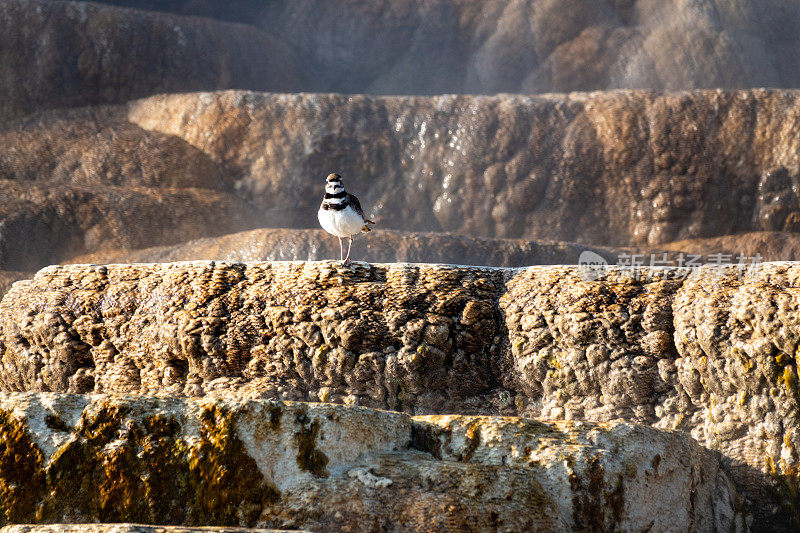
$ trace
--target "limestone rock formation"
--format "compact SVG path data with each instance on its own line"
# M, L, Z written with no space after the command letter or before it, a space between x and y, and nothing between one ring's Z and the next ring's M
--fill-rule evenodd
M674 0L428 0L397 0L380 4L365 0L332 3L326 0L233 1L222 4L200 0L112 0L105 3L205 17L196 18L64 2L17 2L11 18L1 19L5 47L32 48L43 64L32 70L28 58L3 63L17 81L19 99L34 88L25 104L36 103L52 107L58 98L85 103L103 103L160 92L224 88L388 94L499 93L537 93L636 88L679 90L701 88L800 87L800 60L796 51L800 34L800 7L792 0L700 0L689 2ZM286 57L299 59L304 68L296 68ZM123 60L122 50L133 56L132 64ZM302 79L303 72L314 73L313 79ZM243 23L239 26L211 18ZM211 62L206 72L203 61Z
M23 0L7 0L0 3L0 104L0 118L6 119L45 109L126 102L131 99L158 93L235 88L280 91L312 90L314 86L300 60L279 38L245 25L105 6L87 2Z
M160 244L172 244L193 238L221 234L253 227L263 220L249 204L231 193L234 184L224 170L186 142L173 137L144 131L127 121L121 108L101 107L78 110L60 110L5 123L0 128L0 218L3 224L0 234L0 269L27 271L80 254L106 248L138 248Z
M795 290L800 268L789 263L764 264L749 272L733 267L695 271L677 269L632 271L614 267L593 277L575 267L534 267L520 270L434 265L357 265L345 269L334 263L191 263L51 267L14 286L0 303L0 386L7 391L99 392L169 396L259 397L352 404L417 413L495 414L604 421L621 420L688 432L703 445L720 452L731 477L750 500L758 523L787 525L797 518L798 418L798 382L795 355L800 336L797 318L800 299Z
M51 186L0 180L4 195L0 200L0 217L3 221L3 230L0 234L0 268L16 271L33 271L43 264L56 263L67 257L106 247L137 248L157 243L168 244L206 235L232 232L250 227L255 216L251 207L234 196L209 190L191 188L175 189L75 186L69 185Z
M78 530L181 533L191 526L298 528L310 531L800 530L800 265L784 263L695 268L537 266L513 269L487 266L575 263L582 252L611 265L629 254L714 254L788 260L800 257L800 9L797 0L392 0L231 0L108 0L104 2L0 0L0 524L5 532ZM322 178L339 171L379 229L356 241L355 259L472 264L483 266L314 262L236 262L337 258L336 240L316 228Z
M721 469L716 456L683 435L625 423L551 422L498 417L420 416L336 405L230 400L189 400L49 394L0 396L0 521L7 523L34 521L123 522L300 528L316 531L491 531L644 530L744 531L745 525L734 486Z
M655 246L682 239L707 238L754 230L793 230L800 219L800 202L794 192L800 184L800 92L758 90L737 92L653 93L640 91L542 96L496 96L392 97L224 92L152 97L123 106L45 112L0 125L0 179L5 193L0 200L0 216L7 221L0 238L0 268L25 271L101 250L151 247L260 227L315 228L322 176L336 168L382 229L455 232L473 236L552 240L621 246Z
M8 291L13 283L19 280L33 277L33 273L14 271L8 271L0 270L0 299Z
M760 231L758 232L750 232L734 235L727 235L702 239L690 239L663 244L659 247L666 251L700 254L707 257L712 254L720 254L733 258L734 263L737 256L752 257L758 257L762 261L800 261L800 233L785 231Z
M703 0L696 2L635 0L473 0L464 2L403 0L381 7L362 1L350 1L342 8L322 0L283 0L269 3L259 24L273 33L284 27L287 41L321 71L320 76L332 91L395 94L467 93L490 94L499 92L538 93L627 88L682 89L717 87L800 87L800 60L794 52L800 33L800 7L790 0L768 2L729 0Z
M357 236L353 242L352 257L359 261L376 262L417 262L512 267L542 264L578 264L581 252L590 251L599 255L612 265L618 260L611 250L570 243L524 241L516 239L484 239L451 234L433 233L414 233L385 230L372 230L368 236ZM203 260L228 261L321 260L339 258L338 240L322 230L258 229L215 237L198 239L177 245L156 247L129 251L105 251L74 257L67 263L143 263Z
M128 119L145 130L177 136L238 175L237 188L283 227L313 227L323 169L338 169L382 228L449 231L478 236L560 240L609 245L658 244L681 239L725 235L762 228L763 223L785 226L800 215L800 204L792 192L800 183L800 108L797 91L754 90L738 92L651 93L642 91L540 96L500 96L384 97L320 95L264 95L236 92L155 97L130 104Z

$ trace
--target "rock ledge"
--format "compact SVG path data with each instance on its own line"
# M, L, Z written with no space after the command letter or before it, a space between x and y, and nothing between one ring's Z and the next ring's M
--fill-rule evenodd
M436 416L413 417L400 413L345 406L260 400L168 399L52 394L0 395L0 492L0 512L5 522L127 522L294 528L318 531L403 531L572 530L576 527L604 530L743 530L744 525L735 490L713 454L683 435L625 423L550 422L498 417Z

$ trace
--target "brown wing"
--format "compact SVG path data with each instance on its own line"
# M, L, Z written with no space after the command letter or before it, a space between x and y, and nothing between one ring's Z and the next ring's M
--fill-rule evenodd
M355 195L351 194L348 194L348 198L350 205L352 205L357 213L363 219L364 215L363 210L358 199Z
M368 224L374 224L374 222L365 218L364 215L363 210L357 197L353 195L348 193L349 204L353 206L353 207L357 213L361 217L364 222L364 225L362 229L363 232L369 232L370 230Z

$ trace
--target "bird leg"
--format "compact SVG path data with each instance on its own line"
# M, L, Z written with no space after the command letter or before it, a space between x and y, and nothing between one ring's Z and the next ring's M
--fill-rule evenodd
M339 242L340 246L340 260L343 260L344 253L343 252L343 245L342 238L340 237L338 237Z
M351 249L352 243L352 235L351 237L350 235L349 240L347 255L344 261L344 265L349 265L350 263L349 257Z

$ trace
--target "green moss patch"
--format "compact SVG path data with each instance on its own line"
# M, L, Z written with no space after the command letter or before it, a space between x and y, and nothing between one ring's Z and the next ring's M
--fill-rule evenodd
M193 525L254 526L265 507L278 501L281 495L276 487L264 478L257 465L235 433L235 414L219 406L210 406L201 411L199 443L192 446L180 435L180 423L172 416L159 414L139 419L128 417L125 409L108 403L93 412L85 411L76 428L68 428L62 423L56 423L59 431L69 429L73 434L69 441L55 452L45 467L42 454L26 433L25 424L0 411L0 508L4 523L71 522L128 522Z
M328 477L328 473L326 468L328 461L327 456L316 447L316 440L318 436L320 428L320 421L312 421L305 412L301 412L297 417L296 422L302 427L294 437L298 445L297 463L300 469L311 473L317 477Z
M241 513L244 525L253 527L264 506L279 501L280 493L273 484L265 481L253 458L248 455L243 443L235 434L235 417L229 412L215 405L204 410L201 416L201 444L190 460L188 481L196 499L187 523L191 525L233 525L241 523L237 516Z
M0 410L0 507L4 524L25 522L37 516L38 506L46 491L45 478L42 468L44 461L41 451L32 440L23 423L8 412Z

